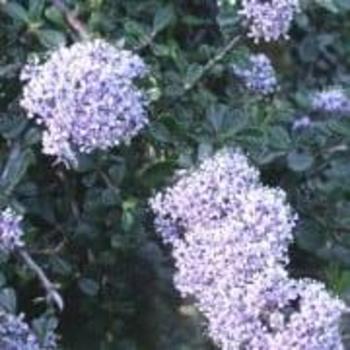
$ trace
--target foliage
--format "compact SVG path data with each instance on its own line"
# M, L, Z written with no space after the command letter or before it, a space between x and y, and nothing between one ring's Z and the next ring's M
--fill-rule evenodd
M256 44L246 37L238 15L239 1L191 0L87 0L67 1L67 7L94 35L137 52L149 66L149 76L142 87L149 98L149 126L129 144L79 157L77 167L69 169L41 153L41 129L27 119L19 104L23 86L19 79L20 69L34 53L45 56L47 52L64 43L72 43L80 39L64 13L47 0L0 0L0 204L2 208L10 206L23 215L26 244L30 253L54 283L58 284L66 306L61 314L42 299L44 293L35 276L17 256L1 256L0 305L9 311L25 312L42 335L46 328L52 329L57 321L63 349L140 350L192 350L213 348L204 332L203 321L189 301L180 300L172 285L173 268L170 255L154 232L153 221L147 202L156 191L172 181L172 175L177 169L186 168L225 145L241 146L262 171L264 183L284 188L299 218L295 244L291 252L291 270L294 275L315 276L325 281L335 291L346 299L350 290L350 124L349 115L341 116L312 111L311 93L333 86L342 87L346 93L350 86L350 47L349 40L350 6L347 0L304 0L290 32L290 40ZM252 53L266 53L277 72L279 91L264 98L248 91L232 72L233 65L243 63ZM312 122L307 128L293 128L294 122L307 115ZM225 47L237 36L240 42L226 52Z

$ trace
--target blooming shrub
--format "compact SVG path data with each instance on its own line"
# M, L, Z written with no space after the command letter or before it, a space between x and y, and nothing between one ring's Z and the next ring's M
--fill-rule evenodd
M350 283L349 209L350 173L349 69L350 65L349 32L350 4L343 0L162 0L75 0L0 0L0 311L2 320L14 320L16 332L7 334L0 347L14 347L30 338L34 347L65 350L202 350L247 348L321 350L349 348L349 316L347 307Z

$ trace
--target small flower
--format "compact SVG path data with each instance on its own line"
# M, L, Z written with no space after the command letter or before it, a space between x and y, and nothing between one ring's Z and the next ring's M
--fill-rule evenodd
M242 8L239 12L245 19L249 29L248 36L254 39L255 43L261 40L270 41L276 41L282 38L288 38L288 33L295 15L299 8L299 0L242 0Z
M234 65L233 68L235 75L242 79L247 89L253 92L258 94L267 95L272 93L278 88L278 84L275 71L273 67L269 58L264 54L256 54L249 57L246 67L241 67Z
M89 153L97 149L104 150L131 140L148 122L145 96L137 87L134 82L136 78L143 77L146 73L146 68L141 58L126 50L119 49L101 40L96 40L89 42L77 43L69 47L63 47L52 53L48 60L42 64L34 62L23 69L21 78L27 82L24 88L21 104L28 114L28 118L33 118L44 128L43 143L43 153L56 156L60 160L71 160L76 152Z
M0 213L0 250L4 252L10 252L16 249L16 248L20 248L24 246L24 242L22 241L23 231L21 227L22 216L18 215L12 209L8 208Z
M296 130L305 129L311 126L312 122L309 116L306 116L299 118L294 121L292 127L293 130Z
M332 113L346 113L350 112L350 99L341 88L329 88L329 89L322 91L317 92L313 94L311 100L312 108L317 111Z

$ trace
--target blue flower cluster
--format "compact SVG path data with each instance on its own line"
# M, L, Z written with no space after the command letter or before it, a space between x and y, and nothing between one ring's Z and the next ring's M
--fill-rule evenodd
M174 185L151 199L151 206L156 215L156 228L164 240L171 245L176 268L175 285L183 297L194 297L198 308L207 319L209 335L222 350L242 349L277 350L343 350L339 329L339 319L346 308L342 302L328 293L323 284L309 279L290 279L286 267L289 261L288 248L293 239L292 231L297 218L286 201L286 194L281 190L264 186L260 181L258 171L250 165L248 160L242 152L233 150L224 150L206 160L195 170L182 173Z
M124 142L129 142L148 122L145 96L137 87L134 82L136 78L142 77L146 74L147 70L141 58L129 51L117 48L102 40L96 40L88 42L77 43L69 47L63 47L52 53L48 60L42 64L35 62L24 68L21 76L22 80L26 81L21 102L22 107L27 111L29 118L35 118L38 124L42 125L45 130L43 136L43 153L56 156L60 160L72 160L77 152L88 153L98 149L104 150Z
M54 334L50 334L46 340L45 344L41 344L37 337L25 321L23 315L16 316L11 314L0 311L0 350L52 350L56 349L56 338Z
M21 227L22 216L18 215L11 208L7 208L0 213L0 251L5 252L10 252L16 249L24 246L24 242L22 241L23 231Z
M274 92L278 88L278 84L275 71L273 67L269 58L264 54L258 54L250 56L247 63L244 68L236 65L233 66L233 70L235 75L242 79L247 89L255 93L264 95L268 95Z
M295 15L299 9L299 0L242 0L242 6L240 13L244 18L249 29L248 36L254 39L255 42L262 40L269 42L278 40L281 38L288 38L288 33Z
M317 111L329 113L339 113L341 114L346 113L350 113L350 99L341 88L329 88L322 91L316 92L312 95L311 104L313 109Z

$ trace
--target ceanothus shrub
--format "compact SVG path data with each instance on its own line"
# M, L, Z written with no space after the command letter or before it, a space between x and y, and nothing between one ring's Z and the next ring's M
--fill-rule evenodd
M0 303L6 311L0 313L0 348L32 350L70 349L139 350L210 350L341 350L349 347L345 300L350 286L349 263L350 124L348 116L350 109L349 3L338 0L178 0L28 1L0 0L0 296Z

